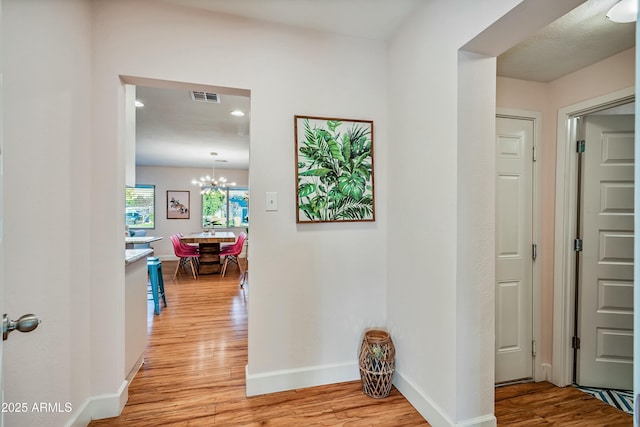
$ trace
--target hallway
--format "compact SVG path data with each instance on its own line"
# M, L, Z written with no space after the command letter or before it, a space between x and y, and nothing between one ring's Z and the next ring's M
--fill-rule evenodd
M134 427L161 426L361 426L425 426L429 425L395 388L387 399L372 399L362 393L359 381L290 391L249 398L245 396L245 367L247 363L247 316L250 282L239 288L238 267L232 266L225 278L215 275L201 276L196 281L186 274L180 274L175 282L170 280L176 263L162 262L168 306L156 317L150 302L148 328L149 342L145 355L145 363L129 386L129 400L120 417L93 421L90 426L121 426ZM527 426L554 425L607 426L632 426L631 417L571 387L560 389L547 383L503 387L496 390L496 414L500 425ZM355 355L359 343L353 343Z
M163 261L163 271L168 307L163 308L159 316L153 315L153 307L149 302L149 342L145 355L145 362L129 387L129 400L120 417L93 421L89 426L192 426L231 425L254 426L264 425L281 426L319 426L348 425L411 426L428 425L412 406L394 389L388 398L379 400L370 398L362 393L359 381L247 398L245 394L245 367L247 363L247 314L250 282L239 288L239 272L233 264L224 278L217 275L201 275L196 281L184 273L179 274L177 282L172 280L175 263ZM359 343L354 343L354 355L357 350Z

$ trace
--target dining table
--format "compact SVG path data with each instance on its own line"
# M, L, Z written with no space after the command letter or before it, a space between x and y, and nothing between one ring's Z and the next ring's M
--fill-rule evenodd
M198 244L200 256L199 274L219 274L221 269L219 256L221 243L232 243L236 241L236 237L234 233L230 231L216 231L212 232L208 232L194 233L187 235L180 236L180 242L187 244Z

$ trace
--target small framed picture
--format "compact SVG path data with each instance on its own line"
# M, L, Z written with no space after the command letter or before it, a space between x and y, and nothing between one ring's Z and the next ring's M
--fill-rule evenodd
M167 190L167 219L190 219L190 191L179 191Z

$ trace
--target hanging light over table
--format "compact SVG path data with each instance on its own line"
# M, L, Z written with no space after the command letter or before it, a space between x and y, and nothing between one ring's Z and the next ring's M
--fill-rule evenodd
M210 152L211 156L214 158L212 168L212 172L211 176L207 175L202 177L198 180L194 179L191 184L198 185L201 189L200 194L209 193L222 190L231 186L235 186L237 184L234 182L228 182L227 179L221 176L216 178L215 171L215 157L219 154L216 152Z

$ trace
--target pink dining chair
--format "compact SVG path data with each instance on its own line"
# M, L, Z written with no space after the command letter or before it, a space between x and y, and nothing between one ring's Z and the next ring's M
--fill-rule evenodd
M171 235L170 238L172 242L174 249L174 253L179 259L179 261L175 271L173 279L175 280L177 276L178 272L181 267L186 267L189 263L194 279L197 279L197 270L198 262L200 255L197 251L185 250L181 245L180 238L176 235Z
M219 255L220 257L224 256L225 260L222 267L221 276L224 277L226 272L227 267L229 262L233 262L237 264L243 278L244 273L240 264L238 258L242 251L247 235L245 232L241 232L238 237L235 243L232 245L225 246L220 252Z
M178 233L174 235L177 239L181 248L182 248L184 252L189 253L199 253L199 248L200 247L191 245L184 243L179 239L184 236L182 233Z

